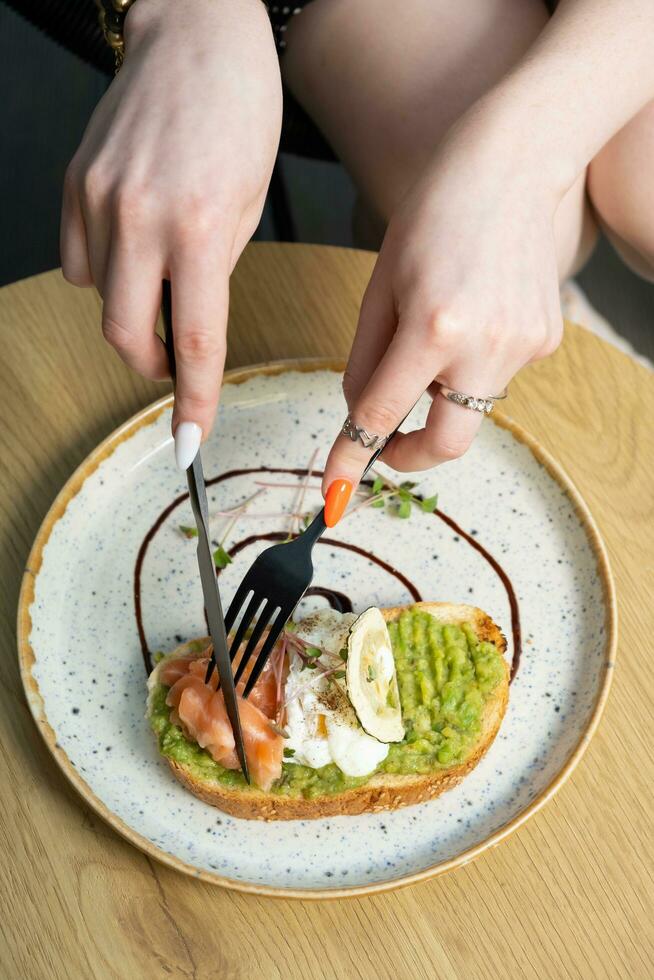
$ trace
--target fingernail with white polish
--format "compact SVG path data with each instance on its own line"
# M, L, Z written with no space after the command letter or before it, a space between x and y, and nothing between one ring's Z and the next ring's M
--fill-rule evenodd
M177 466L180 470L185 471L192 463L200 447L202 435L202 428L195 422L183 422L178 425L174 435L175 451L175 455Z

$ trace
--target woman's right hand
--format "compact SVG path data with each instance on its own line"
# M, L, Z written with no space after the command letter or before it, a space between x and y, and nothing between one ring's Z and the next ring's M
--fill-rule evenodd
M179 465L189 465L202 436L208 435L217 407L225 355L229 276L243 248L258 225L274 163L281 126L281 80L271 29L262 0L136 0L125 20L126 57L123 66L98 105L66 174L61 229L62 270L67 280L79 286L95 285L103 298L102 333L126 363L151 380L168 377L165 349L155 333L163 277L171 280L175 333L177 384L173 424Z

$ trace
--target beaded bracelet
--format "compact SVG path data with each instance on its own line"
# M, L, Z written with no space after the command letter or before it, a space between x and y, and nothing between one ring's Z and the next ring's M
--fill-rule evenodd
M114 52L115 58L115 69L117 73L122 65L124 56L124 44L123 27L126 14L134 0L95 0L99 10L99 20L105 39Z

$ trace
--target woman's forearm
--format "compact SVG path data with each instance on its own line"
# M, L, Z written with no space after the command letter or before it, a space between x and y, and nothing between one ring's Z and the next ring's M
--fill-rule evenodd
M225 353L229 275L259 222L277 152L282 114L281 80L272 31L264 5L257 0L135 0L125 17L125 62L98 105L66 175L61 232L62 268L67 279L77 285L96 285L103 298L103 333L127 363L148 378L165 378L169 366L155 329L161 298L161 279L170 279L174 314L177 379L173 419L178 465L185 470L210 430L218 401Z
M548 177L553 192L560 194L566 191L605 143L654 96L654 2L650 0L562 0L552 20L518 64L479 104L479 109L498 119L500 127L511 128L514 144L516 131L528 156Z

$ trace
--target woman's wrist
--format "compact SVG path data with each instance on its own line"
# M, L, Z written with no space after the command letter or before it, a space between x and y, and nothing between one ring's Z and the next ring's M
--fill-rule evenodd
M258 27L273 36L266 9L262 0L132 0L124 20L125 51L137 45L152 33L170 29L179 33L180 43L189 24L206 23L206 18L215 21L216 26L227 27L238 18L238 25L246 30L252 26Z
M251 13L266 22L268 18L263 0L130 0L125 19L125 27L132 31L136 28L174 17L181 25L202 15L203 10L215 16L225 17L229 14L237 15L241 18Z
M478 110L485 126L504 147L504 152L509 154L515 165L516 175L523 174L527 182L535 182L555 208L591 159L586 157L583 131L572 134L567 132L554 103L548 103L546 97L535 94L532 87L523 83L521 79L509 76L483 97Z
M553 217L567 187L568 173L560 158L551 155L543 149L546 141L537 132L534 121L521 105L503 97L503 93L492 91L474 103L452 128L439 148L435 159L437 179L441 180L445 172L456 178L457 185L466 185L471 189L485 187L487 200L493 199L499 210L505 201L508 208L523 208L532 212L536 210Z
M533 168L539 179L559 199L568 191L602 147L654 96L654 60L651 54L654 37L654 6L650 0L560 0L556 14L522 59L477 105L477 110L487 122L489 129L498 128L504 131L507 147Z

